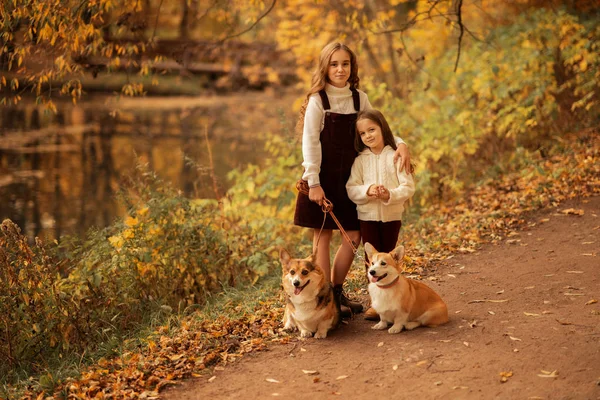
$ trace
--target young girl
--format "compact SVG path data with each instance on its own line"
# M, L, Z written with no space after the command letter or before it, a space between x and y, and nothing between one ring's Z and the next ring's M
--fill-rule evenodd
M415 190L413 178L406 170L411 170L406 168L402 171L394 165L392 161L396 147L393 135L385 118L379 111L372 109L363 111L358 114L356 124L355 147L359 153L351 169L351 174L346 186L348 196L356 205L363 243L370 243L380 252L389 252L395 249L401 225L401 219L404 209L405 202L413 196ZM366 319L378 319L378 315L371 307L365 314ZM368 257L365 255L367 266L369 265Z
M359 89L358 67L355 54L344 44L335 42L325 46L321 52L318 66L312 77L312 86L302 107L298 126L302 128L303 178L309 185L309 194L298 193L294 220L295 224L304 227L313 228L313 250L316 256L316 262L333 284L336 295L343 306L350 307L353 312L362 312L362 305L348 300L342 293L343 283L354 258L352 247L345 239L337 251L331 269L329 254L332 231L339 228L328 214L323 230L320 234L324 216L321 205L325 197L334 205L333 211L350 238L357 246L360 241L359 225L355 206L347 196L345 184L349 177L352 165L357 154L354 148L354 137L356 112L371 108L367 95ZM403 142L398 147L398 156L404 169L410 166L410 158L407 146ZM348 317L349 309L343 308L343 316Z

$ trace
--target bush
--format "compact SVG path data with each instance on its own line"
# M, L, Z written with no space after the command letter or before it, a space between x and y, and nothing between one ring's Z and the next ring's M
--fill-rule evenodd
M90 232L85 240L68 239L60 247L44 245L38 240L31 247L15 224L8 220L3 223L0 246L0 357L8 361L0 365L0 374L7 382L16 378L19 370L26 374L43 372L52 362L71 354L93 351L106 342L119 343L119 338L155 316L168 314L172 311L184 312L188 306L204 303L211 294L222 290L223 286L239 286L253 283L276 268L273 246L283 242L291 224L279 221L287 215L293 187L281 187L270 168L281 168L278 155L263 172L251 168L237 175L238 181L226 199L216 200L193 200L185 198L162 182L151 172L141 168L121 197L130 207L128 216L103 230ZM262 185L256 193L247 189L251 184ZM281 194L283 202L278 205L273 203Z

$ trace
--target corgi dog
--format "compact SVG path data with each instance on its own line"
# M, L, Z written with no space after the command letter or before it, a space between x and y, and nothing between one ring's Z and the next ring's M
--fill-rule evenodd
M373 326L372 329L380 330L388 328L388 324L393 324L387 331L392 334L401 332L403 329L410 330L422 325L432 327L443 324L449 321L447 306L436 292L421 282L405 278L401 273L401 266L404 253L404 247L400 245L389 253L379 253L369 242L363 246L371 264L368 269L369 283L368 289L373 307L380 317L380 322Z
M283 317L284 329L292 331L299 329L301 337L307 338L313 336L318 339L325 338L330 330L338 325L340 318L339 309L336 304L333 291L322 270L314 261L314 256L304 259L292 259L290 255L285 249L280 249L280 259L282 266L282 282L287 301Z

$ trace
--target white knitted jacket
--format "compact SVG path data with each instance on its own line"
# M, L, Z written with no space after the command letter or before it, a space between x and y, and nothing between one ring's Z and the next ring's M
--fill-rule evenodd
M346 185L348 196L357 205L358 219L365 221L380 221L385 222L401 220L405 202L413 196L415 188L412 176L405 171L399 172L400 162L393 163L394 150L389 146L385 146L379 155L374 154L367 148L358 155L353 164L350 177ZM390 191L390 199L386 202L379 199L367 196L367 191L370 186L375 184L382 185Z

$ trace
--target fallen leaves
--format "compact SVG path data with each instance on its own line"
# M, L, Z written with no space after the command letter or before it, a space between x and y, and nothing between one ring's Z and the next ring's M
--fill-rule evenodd
M598 302L596 299L592 299L588 301L584 304L586 305L589 305L594 304Z
M558 377L558 370L550 371L541 370L541 374L536 375L539 377L546 378L554 378Z
M302 370L303 373L309 375L315 375L319 374L319 372L315 370Z
M513 376L513 372L511 371L502 371L504 372L500 372L500 381L503 383L507 382L509 378Z
M562 325L572 325L572 323L567 321L563 321L558 319L555 320Z
M560 211L561 214L570 215L576 215L580 216L584 215L584 211L583 209L579 209L569 208Z
M497 300L489 299L484 299L480 300L471 300L467 302L467 304L476 303L483 303L487 302L492 303L502 303L507 302L510 300L508 299Z
M272 378L268 378L267 377L266 382L273 383L279 383L281 382L277 380Z

